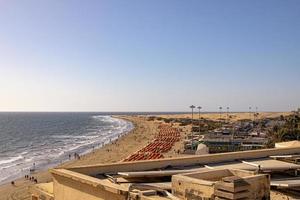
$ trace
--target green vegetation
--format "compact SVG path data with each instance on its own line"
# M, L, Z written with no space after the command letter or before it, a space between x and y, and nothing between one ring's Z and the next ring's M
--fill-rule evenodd
M199 120L197 119L195 119L192 121L192 119L186 118L164 118L156 116L150 116L146 119L149 121L155 121L153 120L161 121L167 123L176 123L180 125L178 126L187 126L192 125L192 122L193 122L193 126L192 130L195 132L199 132ZM207 134L210 131L214 130L218 128L221 128L224 123L219 123L221 122L201 118L200 126L202 135L203 134Z
M294 112L292 115L284 117L285 116L280 116L277 120L277 124L273 126L273 127L268 133L269 138L271 138L269 143L268 146L271 147L277 142L281 142L295 140L300 140L300 117L299 112Z

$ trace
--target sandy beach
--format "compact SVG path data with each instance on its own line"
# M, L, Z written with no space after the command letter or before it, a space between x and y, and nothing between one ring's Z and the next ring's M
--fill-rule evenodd
M145 116L115 116L130 121L134 124L135 128L127 134L99 149L96 149L91 153L81 156L80 160L71 160L59 165L62 167L72 167L82 165L90 165L100 163L110 163L119 162L148 144L155 136L158 131L158 127L161 122L159 121L148 121ZM34 183L24 178L21 178L15 181L15 187L10 184L5 184L0 186L0 200L30 200L30 195L27 188ZM164 154L164 157L182 156L181 154L175 153L183 148L183 142L184 138L189 131L189 127L181 127L182 134L180 143L179 141L168 153ZM39 182L51 182L51 176L47 169L30 175L36 177ZM233 120L250 118L248 113L234 113ZM289 113L262 113L261 117L275 117L288 114ZM187 118L192 116L185 114L187 115L160 115L160 117L169 118ZM220 116L217 114L205 114L201 116L210 119L216 119ZM274 197L278 196L283 197L277 193Z

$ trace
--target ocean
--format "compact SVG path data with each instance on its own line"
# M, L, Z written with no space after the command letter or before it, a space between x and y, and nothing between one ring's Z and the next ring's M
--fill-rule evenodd
M30 169L39 170L54 166L69 159L69 155L73 155L74 153L83 154L90 152L94 148L98 148L116 139L121 135L125 134L133 129L133 124L127 121L110 117L109 113L0 113L0 184L10 181L23 176L29 173Z

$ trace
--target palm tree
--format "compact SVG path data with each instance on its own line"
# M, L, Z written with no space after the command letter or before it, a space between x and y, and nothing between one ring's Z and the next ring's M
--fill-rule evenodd
M192 111L192 123L193 121L193 112L196 107L193 105L190 106L190 107Z
M256 110L255 115L255 120L259 120L257 119L258 115L258 107L256 105L256 109L255 107Z
M201 117L201 111L202 107L200 106L196 107L199 109L199 136L201 132L200 128L201 130L201 121L200 123Z
M193 149L193 140L194 136L193 125L193 120L194 108L197 108L193 105L190 106L190 107L192 111L192 151Z
M227 121L229 124L229 109L231 108L227 107Z
M251 111L252 107L250 105L249 110L249 115L251 121Z

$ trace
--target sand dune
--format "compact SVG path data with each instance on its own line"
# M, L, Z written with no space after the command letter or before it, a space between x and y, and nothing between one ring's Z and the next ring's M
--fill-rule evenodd
M255 113L244 112L240 112L242 113L230 113L228 114L231 121L234 121L246 119L252 119L254 118L253 114ZM269 118L275 118L281 116L281 115L286 116L292 114L289 112L260 112L258 116L258 119ZM201 116L202 117L206 119L215 120L221 119L219 118L226 119L227 117L227 113L223 112L220 116L220 113L202 113ZM164 118L191 118L191 114L176 114L172 115L157 115ZM194 115L194 119L198 119L199 116L197 111L195 111Z

